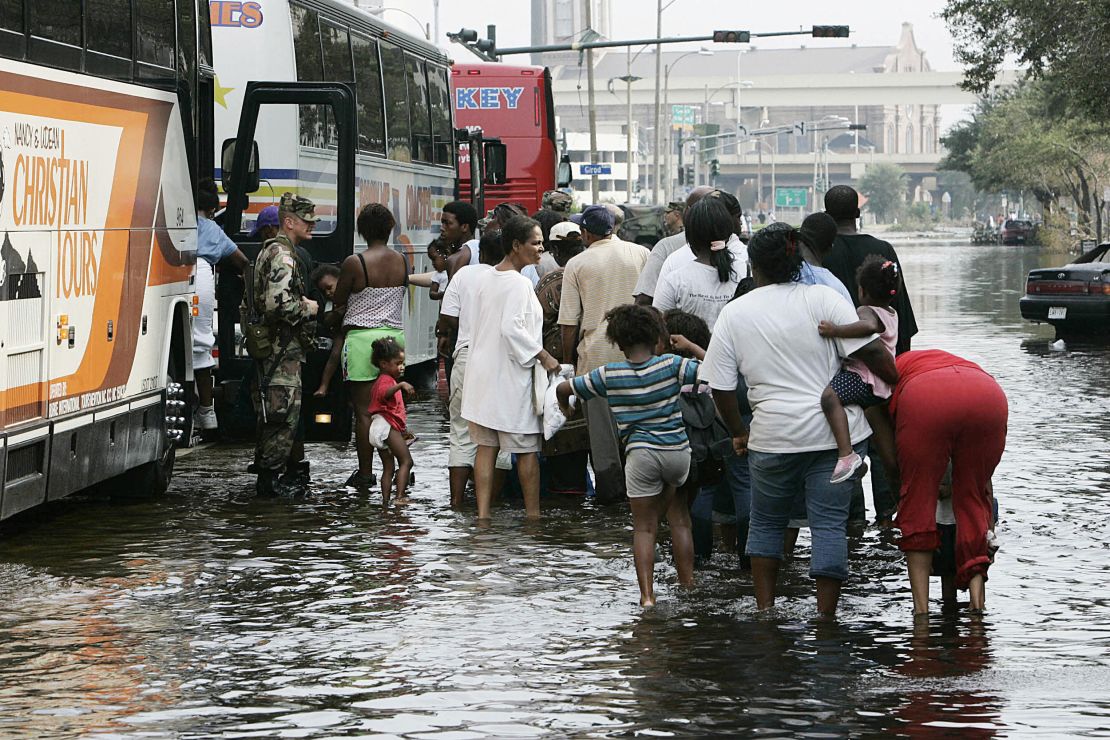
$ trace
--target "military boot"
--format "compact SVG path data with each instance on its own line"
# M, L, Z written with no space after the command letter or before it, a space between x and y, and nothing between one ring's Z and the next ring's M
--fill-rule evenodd
M257 469L256 492L258 496L267 497L273 497L277 495L278 476L277 471L261 468Z

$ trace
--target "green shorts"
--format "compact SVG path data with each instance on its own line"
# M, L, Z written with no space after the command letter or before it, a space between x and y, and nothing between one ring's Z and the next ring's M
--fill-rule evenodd
M364 382L376 380L380 373L378 369L371 361L373 342L380 338L389 337L395 339L403 349L405 345L404 331L391 328L376 328L370 329L348 328L342 351L342 365L343 379L347 381Z

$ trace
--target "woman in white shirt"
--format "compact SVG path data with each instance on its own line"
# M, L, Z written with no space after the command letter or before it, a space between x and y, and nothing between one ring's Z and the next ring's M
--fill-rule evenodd
M493 491L493 473L498 450L517 455L517 466L528 518L539 518L539 471L538 454L542 440L541 417L535 413L533 398L533 367L537 363L550 372L558 369L559 362L544 349L542 340L543 312L530 280L521 274L523 268L537 264L543 251L543 239L539 223L525 216L514 216L501 226L501 237L506 256L495 268L483 274L472 290L466 306L475 308L460 415L468 421L471 440L478 446L474 469L478 516L480 520L489 518Z
M712 330L722 309L733 299L739 281L744 275L736 270L733 252L728 248L730 238L734 237L734 221L725 204L718 198L707 197L701 199L688 210L684 221L687 241L695 259L661 275L653 297L652 305L663 312L676 308L700 316Z
M848 575L846 529L852 481L832 484L829 480L837 459L836 444L822 413L819 398L845 357L856 357L887 382L898 381L893 359L876 335L858 339L823 339L816 330L820 321L853 321L856 313L831 287L796 283L802 260L796 229L760 231L747 246L757 288L722 309L699 376L712 387L716 405L732 434L736 453L749 455L753 498L746 554L751 556L757 604L762 609L773 607L777 574L792 504L798 493L804 490L813 542L810 573L816 578L818 610L824 617L835 614L842 580ZM858 454L865 452L870 430L859 407L847 407L851 440ZM753 419L749 430L741 420L735 395L738 371L746 379Z

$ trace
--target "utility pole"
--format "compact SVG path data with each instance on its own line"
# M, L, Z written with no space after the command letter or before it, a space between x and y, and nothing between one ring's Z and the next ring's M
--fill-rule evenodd
M660 142L661 112L660 108L661 58L661 44L655 44L655 75L654 108L653 155L653 163L651 172L652 180L652 204L660 203ZM657 9L657 38L662 38L662 22L663 0L658 0ZM664 194L663 201L668 200Z
M593 48L587 48L586 53L588 85L589 126L590 142L590 164L597 164L597 132L595 94ZM595 204L599 201L599 179L597 174L591 174L591 202ZM587 29L592 29L592 0L583 0L585 8L585 21Z

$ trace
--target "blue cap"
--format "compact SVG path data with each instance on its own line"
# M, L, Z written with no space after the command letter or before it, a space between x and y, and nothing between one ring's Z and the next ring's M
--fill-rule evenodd
M260 211L253 227L252 236L257 235L260 230L264 227L271 226L279 226L278 210L277 206L272 205L264 208Z
M591 205L582 211L576 222L589 232L599 236L607 236L612 233L614 226L613 214L603 205ZM572 221L576 220L572 216Z

